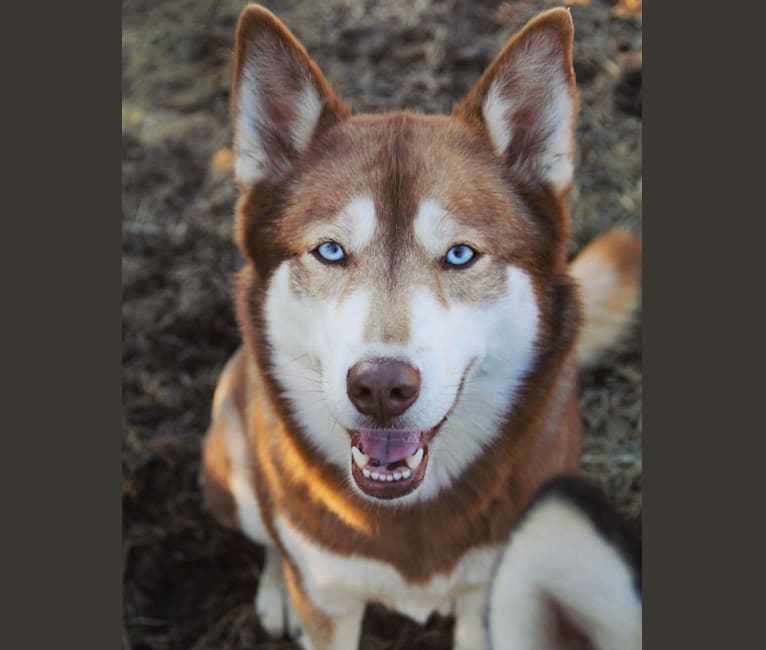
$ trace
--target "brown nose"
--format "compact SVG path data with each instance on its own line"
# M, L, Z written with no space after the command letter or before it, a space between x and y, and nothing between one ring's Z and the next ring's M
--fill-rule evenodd
M362 361L354 365L347 374L347 393L351 401L360 412L374 418L379 425L384 426L393 418L402 414L415 402L419 394L420 384L420 374L418 370L403 362L391 359L376 359L378 360Z

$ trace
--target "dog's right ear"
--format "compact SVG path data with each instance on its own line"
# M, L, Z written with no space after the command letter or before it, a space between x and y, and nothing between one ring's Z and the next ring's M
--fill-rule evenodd
M574 131L578 105L572 57L574 26L568 9L556 8L542 13L534 18L508 42L462 102L455 107L454 113L468 122L482 127L495 150L517 174L518 178L534 187L541 185L549 188L557 195L564 195L571 186L573 177Z
M598 488L579 477L559 477L545 486L532 501L518 523L500 560L491 585L487 621L491 650L641 650L642 644L641 550L638 531L617 513Z
M277 181L285 174L321 131L350 114L350 110L340 102L319 69L296 38L274 14L259 5L250 5L241 12L237 28L235 60L231 103L234 129L235 178L240 190L245 191L262 181Z

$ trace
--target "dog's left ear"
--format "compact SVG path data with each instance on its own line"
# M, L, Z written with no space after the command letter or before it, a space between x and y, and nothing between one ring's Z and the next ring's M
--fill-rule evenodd
M559 196L571 187L573 174L574 128L578 105L572 59L573 24L569 11L560 8L544 12L529 22L503 49L463 101L455 107L454 114L484 128L495 150L518 175L521 180L536 186L546 186Z
M232 94L232 107L234 131L235 176L240 189L247 190L261 182L277 182L285 176L319 133L350 114L350 109L337 98L326 79L298 40L273 13L259 5L249 5L242 12L238 23Z

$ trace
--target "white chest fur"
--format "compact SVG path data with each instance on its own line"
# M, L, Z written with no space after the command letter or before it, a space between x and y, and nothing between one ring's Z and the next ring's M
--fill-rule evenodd
M308 539L284 518L278 516L275 522L280 539L302 574L305 592L311 602L330 615L341 615L365 602L377 602L423 623L433 611L448 612L454 599L469 592L486 589L499 551L497 546L486 546L470 551L450 573L436 575L427 583L410 584L390 564L358 556L344 556L336 554Z

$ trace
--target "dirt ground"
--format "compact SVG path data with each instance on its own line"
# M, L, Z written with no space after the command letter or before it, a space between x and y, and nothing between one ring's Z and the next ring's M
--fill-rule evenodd
M252 605L261 563L261 551L235 533L223 531L202 508L196 480L200 450L216 375L239 341L231 303L231 275L242 264L230 235L235 194L230 176L210 168L211 155L229 143L228 101L232 42L236 20L243 3L237 0L123 0L123 427L124 650L295 649L289 641L269 639L256 621ZM359 112L400 108L443 113L468 90L508 36L539 10L561 3L544 1L432 0L385 2L371 0L279 1L267 3L297 34L341 96ZM582 105L578 126L577 184L573 205L574 253L597 234L617 224L641 232L641 18L627 7L641 2L571 1L575 27L575 65ZM622 511L635 516L641 511L641 337L638 323L622 345L583 376L580 396L587 433L582 471L602 482ZM362 647L366 650L433 650L450 647L451 619L435 617L424 627L373 606L365 618Z

